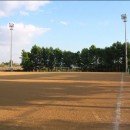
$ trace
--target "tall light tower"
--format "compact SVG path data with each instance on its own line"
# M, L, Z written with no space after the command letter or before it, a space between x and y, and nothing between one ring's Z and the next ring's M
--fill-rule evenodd
M125 50L126 62L126 73L128 69L128 65L127 52L127 45L126 32L126 26L127 18L126 14L122 14L121 17L122 21L123 20L125 27Z
M13 71L12 64L13 60L12 62L12 31L14 27L14 24L13 23L9 23L9 27L11 31L11 40L10 53L10 70Z

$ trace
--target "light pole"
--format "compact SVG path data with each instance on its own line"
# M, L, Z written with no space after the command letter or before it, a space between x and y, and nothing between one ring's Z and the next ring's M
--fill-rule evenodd
M10 53L10 70L12 71L13 70L12 65L12 32L14 25L13 23L9 23L9 27L11 31L11 40Z
M121 17L122 21L123 20L125 27L125 50L126 62L126 73L128 69L128 65L127 52L127 46L126 33L126 26L127 18L126 14L122 14Z

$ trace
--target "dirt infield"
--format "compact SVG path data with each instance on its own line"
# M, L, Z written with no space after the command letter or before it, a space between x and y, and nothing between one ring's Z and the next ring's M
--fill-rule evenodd
M0 130L130 130L130 76L126 74L123 74L123 82L122 79L122 73L82 73L60 72L56 73L38 72L30 72L26 73L22 72L0 72ZM120 89L122 85L122 90ZM118 127L115 125L119 125Z

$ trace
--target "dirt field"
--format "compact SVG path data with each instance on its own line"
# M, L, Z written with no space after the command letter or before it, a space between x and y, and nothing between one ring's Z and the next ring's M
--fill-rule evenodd
M38 72L34 73L28 72L29 73L19 72L0 72L0 130L130 130L130 75L126 74L118 73L66 73L54 73Z

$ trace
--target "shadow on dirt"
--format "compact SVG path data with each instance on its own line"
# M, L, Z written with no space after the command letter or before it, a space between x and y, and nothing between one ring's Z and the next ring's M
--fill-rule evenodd
M88 124L84 122L85 123L81 122L74 122L70 121L54 120L49 120L51 121L43 122L44 123L37 127L26 127L18 125L15 125L10 122L4 122L0 123L0 130L112 130L112 124L106 123L90 123Z
M77 84L71 83L63 83L65 84L59 83L52 83L34 82L18 82L12 81L10 82L0 81L0 106L24 106L33 105L31 102L31 104L28 102L35 101L49 101L47 102L53 101L51 102L60 101L68 101L66 102L73 101L77 102L80 101L90 99L92 98L94 100L98 100L98 98L102 100L100 97L101 94L105 94L107 98L103 97L103 101L105 99L113 100L116 100L116 97L111 99L109 99L109 96L107 96L111 93L115 95L116 94L118 94L119 90L119 86L108 86L106 87L102 85L101 87L100 84L92 84L94 85L87 83L75 83ZM95 94L96 96L95 98L94 98L90 96L94 96Z
M10 122L0 122L0 130L112 130L114 126L114 124L112 123L98 123L92 122L88 123L84 122L76 122L59 120L51 120L49 121L43 122L43 123L36 127L32 127L32 126L25 127L21 125L16 124L18 125L13 124ZM129 130L130 126L130 124L121 124L120 126L120 130Z

